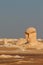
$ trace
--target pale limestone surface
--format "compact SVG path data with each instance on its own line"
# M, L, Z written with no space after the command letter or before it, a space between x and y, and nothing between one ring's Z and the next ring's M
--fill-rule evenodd
M21 46L22 45L23 45L27 42L26 39L22 38L20 38L19 40L18 38L17 45Z

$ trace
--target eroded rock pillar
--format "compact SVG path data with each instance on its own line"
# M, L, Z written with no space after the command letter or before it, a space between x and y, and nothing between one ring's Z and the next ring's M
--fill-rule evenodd
M26 38L30 45L32 45L32 46L37 44L37 36L36 29L33 27L31 27L27 29L25 33Z

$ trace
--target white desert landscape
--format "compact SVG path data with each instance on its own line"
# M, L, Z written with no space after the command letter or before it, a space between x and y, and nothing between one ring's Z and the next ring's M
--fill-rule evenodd
M41 38L37 39L37 32L35 28L33 27L29 27L31 28L27 28L25 31L25 38L17 38L19 39L11 38L1 38L0 41L0 65L15 65L13 64L18 65L22 65L23 64L28 65L29 63L29 65L33 64L31 65L37 64L38 65L39 64L40 65L40 63L43 63L43 39L39 39Z

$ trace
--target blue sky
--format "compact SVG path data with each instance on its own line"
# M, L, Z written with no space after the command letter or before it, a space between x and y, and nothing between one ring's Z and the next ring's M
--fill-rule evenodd
M24 37L24 33L25 29L31 26L37 27L36 28L38 33L38 37L43 38L43 0L0 0L0 37L7 37L11 38L9 37L15 38Z

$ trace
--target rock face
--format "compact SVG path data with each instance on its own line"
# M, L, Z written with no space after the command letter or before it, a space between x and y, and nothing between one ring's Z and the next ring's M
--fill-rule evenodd
M26 38L29 39L30 42L33 42L37 40L37 36L36 29L32 27L27 29L25 34L29 37Z
M18 40L16 44L20 46L25 44L27 41L25 38L22 38L18 39Z

